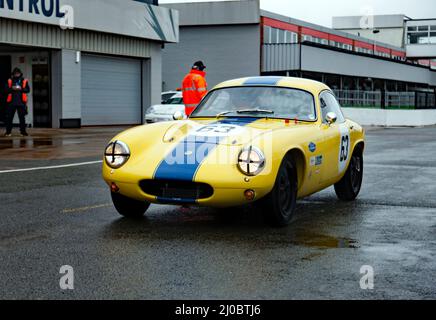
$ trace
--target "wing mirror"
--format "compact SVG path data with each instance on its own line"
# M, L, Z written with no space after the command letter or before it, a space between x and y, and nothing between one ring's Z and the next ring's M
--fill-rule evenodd
M336 113L332 112L331 112L327 113L327 114L325 118L326 122L330 125L336 122L337 121L337 117Z
M184 118L184 114L180 111L176 111L173 115L173 119L176 120L183 120Z

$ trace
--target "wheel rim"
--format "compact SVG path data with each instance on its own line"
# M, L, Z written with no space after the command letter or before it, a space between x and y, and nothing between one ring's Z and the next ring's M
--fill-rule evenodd
M362 172L361 157L359 156L353 156L351 160L351 182L353 190L356 194L359 190L361 185L362 177Z

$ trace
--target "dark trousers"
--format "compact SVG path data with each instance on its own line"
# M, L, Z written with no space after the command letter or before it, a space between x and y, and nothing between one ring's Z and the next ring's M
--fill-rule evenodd
M9 134L12 132L13 122L14 116L17 111L19 119L20 127L20 132L24 133L26 130L25 115L26 117L26 106L22 105L23 106L17 106L7 105L6 108L6 133Z

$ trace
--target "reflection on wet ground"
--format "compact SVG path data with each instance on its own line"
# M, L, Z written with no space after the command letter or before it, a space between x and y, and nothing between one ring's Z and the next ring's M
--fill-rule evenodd
M151 239L158 239L169 241L176 239L181 229L184 237L193 240L201 238L206 238L228 243L244 241L255 244L257 248L269 248L300 246L321 250L328 249L356 249L361 248L357 240L340 233L335 235L331 232L323 232L324 228L317 223L321 222L313 216L318 215L324 219L328 217L321 209L322 205L310 203L298 206L297 211L302 212L312 211L312 217L297 215L291 228L276 229L273 238L270 233L272 229L266 224L260 211L250 206L242 208L231 208L224 211L219 209L195 207L183 208L175 206L152 206L149 213L142 219L132 221L124 218L117 219L111 223L105 233L105 237L109 240L116 240L133 238L137 240L146 242ZM332 225L337 224L337 219L332 212ZM214 232L219 228L219 233ZM307 258L313 259L317 256Z
M282 299L435 299L436 233L436 163L436 128L385 129L368 133L365 157L364 183L358 199L352 202L339 201L331 188L299 201L294 222L286 228L272 228L265 224L261 213L252 208L219 209L152 205L143 219L131 220L119 217L111 202L108 188L101 178L101 169L98 164L71 168L0 174L0 208L2 220L0 224L0 298L7 299ZM66 264L73 266L77 276L77 287L69 292L59 291L59 267ZM372 266L375 273L374 290L363 290L360 284L362 266ZM48 152L53 156L53 148L64 156L66 145L54 146L33 147L31 153ZM54 161L24 161L10 160L10 166L51 165ZM76 144L70 134L65 140L77 149L91 148L91 144ZM82 142L82 135L74 135L74 139ZM8 162L0 159L0 167Z
M61 140L49 139L30 138L32 137L28 138L24 138L14 139L13 138L0 140L0 150L15 149L25 149L42 147L47 146L57 146L61 145L65 142Z
M0 136L0 160L8 160L57 159L62 159L99 156L109 140L118 133L126 129L126 127L96 127L94 128L70 129L29 129L29 137L22 137L15 133L10 137Z

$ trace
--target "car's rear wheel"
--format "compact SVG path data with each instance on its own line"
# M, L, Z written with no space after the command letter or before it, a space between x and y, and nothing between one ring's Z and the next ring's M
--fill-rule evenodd
M298 178L295 163L290 156L286 156L283 160L279 169L274 187L270 194L267 195L262 201L262 209L265 217L270 224L274 226L281 227L288 225L290 223L295 211L296 205L298 186Z
M111 192L112 201L118 213L125 217L130 218L139 218L143 217L150 205L150 203L143 201L139 201L129 198L118 193Z
M339 182L334 185L335 191L337 196L340 200L349 201L355 200L358 195L360 191L363 179L363 155L362 148L357 147L353 153L349 166L343 178Z

